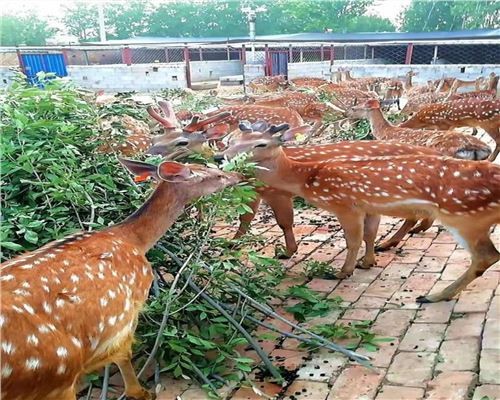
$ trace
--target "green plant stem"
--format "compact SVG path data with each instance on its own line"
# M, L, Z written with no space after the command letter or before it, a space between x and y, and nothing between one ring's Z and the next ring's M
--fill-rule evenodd
M190 280L188 283L190 287L198 293L209 304L216 309L242 334L251 346L252 346L259 356L268 370L272 375L278 382L283 382L283 379L277 368L273 365L263 350L247 331L233 318L231 316L220 304L205 293L199 293L201 290L197 285Z

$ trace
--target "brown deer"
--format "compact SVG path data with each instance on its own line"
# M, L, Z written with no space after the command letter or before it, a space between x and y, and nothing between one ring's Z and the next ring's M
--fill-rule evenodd
M336 84L331 83L319 87L318 92L326 96L331 104L336 107L343 110L370 99L378 99L378 95L374 92L370 92L364 91L358 89L343 87Z
M209 137L219 135L220 127L215 129L209 126L216 123L220 124L231 115L227 112L216 113L210 117L202 120L196 117L184 127L180 128L171 103L166 101L160 100L158 104L163 114L154 107L148 107L147 110L150 116L160 123L163 128L165 133L161 135L152 135L147 124L141 121L136 120L128 116L124 116L120 118L121 125L130 132L122 143L110 140L99 147L98 151L104 153L116 153L122 155L130 156L143 153L156 143L170 136L176 137L183 132L192 133L196 131Z
M424 92L420 94L414 95L408 98L407 102L400 112L403 114L411 115L416 113L424 107L430 104L445 102L448 97L447 93Z
M401 127L435 129L449 130L454 128L463 127L481 128L492 137L496 144L496 146L489 159L494 161L500 151L500 100L486 100L475 98L467 98L465 99L451 101L440 104L433 104L425 106L412 117L400 125Z
M449 92L452 90L456 91L460 88L470 87L474 87L476 91L479 90L481 85L485 82L483 77L479 77L476 79L471 81L467 81L461 80L457 78L444 78L433 81L438 91L445 92Z
M339 159L355 157L372 156L419 154L426 155L439 155L438 151L421 147L397 143L378 143L371 141L347 141L338 143L310 146L290 147L282 148L286 155L291 159L304 162L322 162L332 159ZM264 200L271 208L278 224L283 231L286 245L286 252L285 256L290 257L296 252L297 246L293 231L293 194L271 187L256 187L259 196L250 205L253 212L240 216L240 226L235 237L238 238L247 232L251 222L254 218L261 201ZM160 154L169 158L184 155L189 151L200 152L202 143L205 138L196 134L192 135L184 135L178 140L173 140L155 145L148 152L152 154ZM406 221L398 232L386 242L391 246L383 244L377 247L383 250L398 244L411 228L415 226L417 220ZM432 225L432 221L424 221L411 232L418 232L426 229ZM241 124L238 131L232 133L231 137L252 129L246 122ZM375 236L368 236L367 241L367 248L372 250ZM261 126L262 122L257 122L253 127ZM184 149L178 145L182 141Z
M35 251L24 254L1 265L0 281L2 286L1 322L2 352L1 393L3 399L48 400L75 400L79 378L110 363L117 363L125 384L125 395L136 400L152 399L151 394L139 384L131 362L132 343L139 313L147 298L154 275L145 254L166 231L183 211L186 203L201 196L207 195L239 182L240 176L197 165L185 165L165 161L158 166L136 161L120 160L140 180L152 178L159 182L153 194L138 211L120 223L96 232L79 233L50 243Z
M329 84L328 80L322 78L308 77L297 77L299 78L294 78L289 80L289 83L293 86L299 88L316 88L325 84Z
M485 160L490 156L491 150L487 144L480 140L470 135L452 131L425 130L406 128L395 126L386 120L380 108L380 103L376 100L370 100L362 104L351 108L348 112L349 118L364 118L369 120L373 136L378 140L389 141L393 141L420 146L435 148L440 154L460 159L479 160Z
M254 93L259 93L274 92L286 89L289 85L285 77L281 75L276 76L269 76L259 77L252 80L248 85L249 89Z
M336 214L344 231L347 247L347 256L341 271L335 274L335 278L346 278L353 273L364 233L373 229L373 225L365 220L367 215L386 215L410 219L427 218L437 218L448 228L471 255L471 265L463 275L441 292L417 298L417 302L433 302L450 299L474 279L482 275L484 271L500 259L500 254L490 240L489 233L491 226L500 222L500 166L486 161L472 161L436 156L397 156L368 158L364 157L322 162L302 162L291 160L281 148L281 144L294 137L286 133L287 125L282 125L263 132L254 132L232 138L227 149L215 159L231 158L240 153L250 153L249 160L257 164L256 177L266 184L302 197L318 207ZM363 260L363 266L370 266Z

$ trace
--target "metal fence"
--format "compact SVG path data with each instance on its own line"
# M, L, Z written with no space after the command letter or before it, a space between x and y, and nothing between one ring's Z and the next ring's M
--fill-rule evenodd
M258 64L265 64L271 53L283 55L288 63L328 61L332 63L350 61L357 63L410 64L500 64L500 42L491 40L483 41L440 42L398 43L295 43L291 44L275 43L243 43L233 44L165 45L158 44L150 45L118 46L89 46L26 48L0 48L0 65L5 66L19 65L19 54L32 53L63 52L67 65L88 65L174 63L193 61L239 60L243 63Z

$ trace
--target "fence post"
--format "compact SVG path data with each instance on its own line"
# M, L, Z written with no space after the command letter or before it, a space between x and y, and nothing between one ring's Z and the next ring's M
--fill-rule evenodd
M407 48L406 56L405 60L405 64L411 64L412 62L413 47L414 47L413 43L408 43Z
M245 44L242 44L241 48L240 57L241 62L244 66L246 63L246 48Z
M333 65L334 63L334 57L335 55L334 50L334 46L332 43L330 46L330 64Z
M227 45L226 49L227 55L227 60L229 61L231 60L230 55L230 47L228 42Z
M293 48L292 44L289 44L289 63L293 63Z
M16 52L19 64L20 67L22 72L26 75L25 66L22 57L21 52L19 48L16 48Z
M62 48L61 51L63 56L64 62L67 65L65 66L69 65L69 63L68 50L66 48Z
M165 47L164 52L165 50L165 62L168 63L169 63L169 54L168 47Z
M434 47L434 52L432 60L432 64L435 64L438 58L438 47L436 44Z
M191 81L190 64L190 60L189 49L187 45L185 45L184 50L184 56L185 64L186 72L185 70L186 76L186 83L188 88L191 88Z
M324 48L323 44L321 44L320 49L320 54L321 52L320 57L321 61L324 61Z
M269 76L271 74L270 57L269 51L268 44L265 44L264 50L265 56L265 69L264 67L265 72L265 76Z
M199 55L200 61L203 61L203 57L202 48L200 45L199 50Z
M132 63L132 52L130 48L130 47L127 46L122 49L122 62L127 65L130 66Z

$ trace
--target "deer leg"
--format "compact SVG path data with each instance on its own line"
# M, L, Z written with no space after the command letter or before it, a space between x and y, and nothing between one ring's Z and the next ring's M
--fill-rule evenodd
M234 237L236 239L244 235L248 230L250 226L251 221L254 219L261 202L261 198L257 193L257 197L249 205L253 212L244 214L239 216L240 225Z
M472 234L466 235L462 233L453 233L465 242L467 248L469 248L471 253L471 264L465 273L460 276L457 280L440 292L430 295L424 296L420 296L415 300L420 303L436 302L444 300L450 300L476 278L480 276L492 265L500 259L500 254L491 241L488 234L489 228L478 238Z
M116 360L115 362L120 370L125 386L125 395L127 399L140 400L152 400L153 398L152 394L144 388L141 385L138 379L131 362L131 352L129 352L127 356L119 360Z
M351 276L356 265L359 249L360 249L363 237L364 223L364 214L350 210L347 212L336 213L339 221L343 229L347 246L347 256L341 271L335 274L335 279L343 279Z
M380 222L380 215L366 215L364 222L364 239L366 248L364 257L360 261L357 266L360 268L367 269L376 266L375 250L374 245L376 238L377 233Z
M400 242L410 230L410 229L414 227L418 220L411 219L407 219L395 234L391 237L380 244L376 246L375 251L384 251L388 250L393 247L397 246Z
M286 254L281 256L280 258L290 258L297 250L297 246L293 230L294 215L293 206L293 196L286 192L267 194L263 196L264 201L271 207L278 225L282 229L285 238Z
M58 391L58 392L53 394L43 398L46 400L76 400L77 396L76 391L74 384L71 388L62 391Z
M421 220L419 224L409 231L410 234L416 234L414 233L424 232L429 229L432 225L434 221L432 218L426 218L422 220Z

